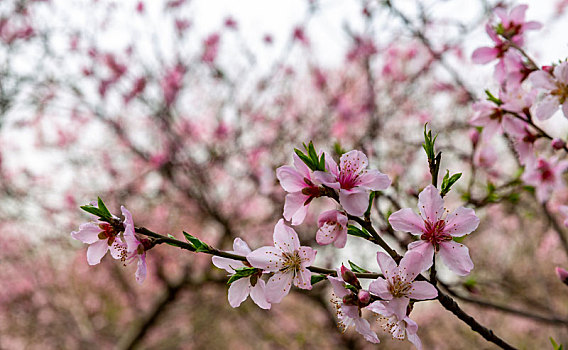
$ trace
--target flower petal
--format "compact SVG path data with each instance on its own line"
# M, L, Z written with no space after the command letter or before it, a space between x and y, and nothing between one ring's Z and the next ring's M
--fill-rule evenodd
M338 298L342 298L346 295L350 293L350 292L345 286L345 284L343 280L337 277L333 277L329 276L327 277L332 286L334 293Z
M481 47L477 49L472 53L472 59L473 63L478 64L485 64L490 62L496 59L500 51L496 48L492 47Z
M440 219L444 212L444 202L437 189L432 185L428 185L419 195L418 205L423 219L432 222L430 223L435 223Z
M392 300L388 301L387 308L391 310L396 316L399 320L405 319L406 315L407 307L409 303L410 299L406 297L399 297L397 298L393 298Z
M315 259L317 252L316 250L310 247L304 246L302 246L298 248L298 254L301 259L301 266L303 267L307 267L312 265Z
M289 273L276 272L268 281L265 288L265 292L266 298L269 303L280 303L283 298L289 293L292 284L293 274Z
M369 200L369 195L367 191L360 189L353 189L351 190L341 190L339 194L339 199L340 203L347 213L356 216L362 216L368 208Z
M461 276L464 276L470 273L474 266L474 265L469 255L469 250L465 245L452 241L445 242L440 242L440 249L439 253L442 260L452 271Z
M529 80L533 85L534 87L548 90L552 90L556 89L556 86L555 81L551 74L542 70L538 70L530 74L529 79Z
M250 264L254 267L262 269L271 272L275 272L280 270L283 266L282 252L280 249L270 246L266 246L257 249L247 255L247 259Z
M371 330L370 325L368 321L360 317L358 317L354 319L355 327L357 332L364 336L365 339L370 342L375 344L380 343L380 341L376 334L376 333Z
M216 256L212 256L212 261L213 265L221 269L223 269L230 273L235 273L235 269L241 268L246 266L243 263L243 262L227 258L220 257Z
M396 263L392 258L392 257L382 252L377 252L377 261L380 267L382 272L387 279L390 279L396 272L398 267Z
M292 222L292 225L298 225L302 223L306 217L309 205L303 205L310 197L305 195L301 192L296 192L294 193L290 193L286 195L283 215L285 219Z
M369 287L369 291L375 295L379 296L382 299L387 300L391 300L393 297L391 293L388 289L388 284L387 282L384 278L380 277L370 283Z
M428 282L424 281L413 281L409 296L412 299L421 300L437 298L438 294L436 288Z
M362 152L357 150L353 150L346 153L341 156L340 160L340 164L339 166L341 173L358 174L365 169L368 165L368 159L366 155Z
M451 213L447 215L445 220L446 222L444 232L450 234L451 236L458 237L468 234L474 231L478 227L480 220L475 214L474 210L470 208L460 207Z
M297 170L300 176L307 178L311 180L309 167L302 161L296 153L294 153L293 156L293 162L294 166Z
M420 240L421 241L416 241L409 244L408 247L409 251L414 251L418 252L422 254L422 258L419 269L422 271L424 271L428 269L432 266L433 262L434 254L434 249L433 245L429 242Z
M335 241L341 231L337 224L325 223L317 230L316 235L316 240L318 244L322 245L326 245L331 243Z
M535 113L536 117L540 120L546 120L552 117L557 111L559 106L559 102L557 97L550 95L546 95L541 101L534 105Z
M390 178L386 175L375 169L370 169L362 173L359 177L356 184L359 186L369 190L377 191L386 189L390 186L391 182Z
M138 256L138 260L137 269L135 275L136 280L139 284L143 283L146 277L147 273L147 267L145 257L145 253L142 254Z
M311 280L311 275L310 271L303 267L302 267L298 273L296 275L293 282L296 287L303 289L310 290L312 289Z
M238 237L234 239L233 246L233 252L240 255L245 255L245 256L252 252L248 245L245 241Z
M287 192L297 192L308 186L305 182L303 176L294 168L290 166L281 166L276 170L276 174L282 188Z
M299 238L295 230L285 224L283 219L280 219L276 225L275 225L273 237L274 242L274 246L282 251L291 253L298 249L300 246Z
M250 291L250 276L245 278L241 278L231 283L228 292L228 296L229 304L234 308L239 307L242 302L247 299Z
M331 188L338 189L340 188L340 185L338 181L336 176L329 172L318 171L314 171L314 178L319 182Z
M409 232L415 235L422 235L424 230L424 223L423 219L418 216L412 209L408 208L404 208L390 215L388 219L389 222L393 228L398 231Z
M409 282L415 279L417 275L424 271L423 267L427 265L423 260L425 259L423 254L416 250L408 250L402 259L399 264L399 275L405 278L406 281Z
M265 281L261 279L258 279L256 285L250 289L250 295L253 302L263 309L269 309L271 308L271 304L267 301L265 294Z
M76 239L84 243L93 244L99 240L98 234L103 231L102 230L97 223L91 222L81 224L78 231L71 232L72 238Z
M108 240L104 239L105 240L100 240L90 245L87 251L87 260L89 264L90 265L95 265L99 263L104 255L105 255L109 248L108 244Z

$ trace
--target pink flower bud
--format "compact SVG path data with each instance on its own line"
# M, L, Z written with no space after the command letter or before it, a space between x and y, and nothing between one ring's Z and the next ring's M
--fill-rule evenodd
M358 297L360 304L365 305L365 306L369 304L371 297L370 293L366 290L360 290L358 294Z
M479 141L479 139L480 135L477 129L471 129L469 133L469 137L474 147L476 146Z
M567 271L564 269L556 266L555 271L559 279L564 283L568 285L568 271Z
M562 140L558 138L556 138L552 140L551 144L554 149L557 150L563 149L565 147L566 143Z
M347 283L352 285L358 288L360 288L360 284L356 276L352 271L348 269L342 264L341 269L341 276L343 280Z
M548 73L552 74L553 70L554 70L554 66L542 66L542 70Z

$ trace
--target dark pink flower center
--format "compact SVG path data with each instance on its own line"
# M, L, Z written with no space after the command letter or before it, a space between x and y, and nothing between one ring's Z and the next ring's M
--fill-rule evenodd
M551 168L549 164L541 159L542 160L539 160L537 168L540 173L541 180L544 182L553 182L554 180L554 173Z
M103 223L99 224L99 227L102 231L98 234L98 238L102 240L107 240L108 238L108 245L111 246L114 242L116 235L116 233L112 226L108 223Z
M338 178L338 182L339 182L342 189L349 190L355 187L356 187L358 181L359 175L352 171L341 171Z
M452 238L450 234L444 232L446 222L443 220L439 220L435 223L431 223L430 221L424 221L424 228L422 236L421 234L421 239L430 242L437 248L440 242L447 241L451 240Z

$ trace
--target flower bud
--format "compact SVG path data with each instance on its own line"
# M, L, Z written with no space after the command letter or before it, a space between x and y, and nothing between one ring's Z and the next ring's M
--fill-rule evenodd
M370 302L371 296L370 294L367 290L363 290L363 289L359 291L358 296L359 302L361 306L367 306Z
M352 271L348 269L342 264L341 269L341 276L343 280L347 283L352 285L358 288L361 288L360 284L356 276Z
M558 138L556 138L552 140L551 144L554 149L557 150L563 149L565 147L566 143L562 140Z
M568 285L568 271L567 271L564 269L556 266L555 271L558 277L563 283Z
M478 130L476 129L471 129L469 133L469 137L474 147L478 144L480 135Z
M348 305L358 305L358 298L355 294L351 293L349 293L342 298L343 304Z

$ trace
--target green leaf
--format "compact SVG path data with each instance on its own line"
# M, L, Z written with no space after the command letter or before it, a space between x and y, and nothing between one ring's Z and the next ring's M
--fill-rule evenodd
M561 350L563 349L563 345L561 343L560 345L556 343L556 341L551 337L549 338L554 350Z
M257 268L248 267L244 267L235 270L235 274L232 275L229 279L227 283L228 284L230 284L237 280L242 279L240 278L248 277L258 272Z
M100 197L98 197L98 206L99 210L103 216L104 217L109 219L112 218L112 215Z
M313 285L321 281L326 279L327 277L325 275L319 274L312 274L311 277L311 284Z
M350 266L352 271L360 273L368 273L369 271L364 269L352 262L353 261L348 260L348 262Z
M368 207L365 213L364 212L364 217L369 217L372 207L373 201L376 196L378 192L379 191L371 191L370 195L369 196L369 202Z
M335 142L334 145L334 150L335 154L339 156L340 156L347 152L342 148L339 142Z
M317 170L316 169L316 167L312 162L312 160L301 151L300 150L295 148L294 151L303 162L313 171Z
M502 101L498 98L493 95L487 88L485 91L485 92L487 96L487 100L493 102L499 106L503 104L503 101Z
M322 153L322 156L321 156L318 168L318 170L323 171L327 170L326 169L325 164L326 164L325 159L325 153Z
M449 173L449 172L450 171L446 170L446 173L443 179L441 189L441 196L444 197L450 190L453 185L458 181L462 174L463 173L459 173L452 175L450 178Z
M197 238L184 231L183 230L183 234L187 241L194 247L196 252L208 252L210 251L210 247L208 245Z
M308 155L312 161L312 162L316 164L319 163L318 156L312 141L310 141L307 149Z
M103 216L99 209L93 206L89 205L84 205L86 206L80 206L81 209L85 211L98 217L102 217Z
M457 242L458 243L464 242L463 241L467 235L463 235L465 236L456 237L452 237L453 241Z
M364 238L368 238L372 236L363 228L359 228L353 225L349 225L348 228L348 234L351 235L360 237Z

